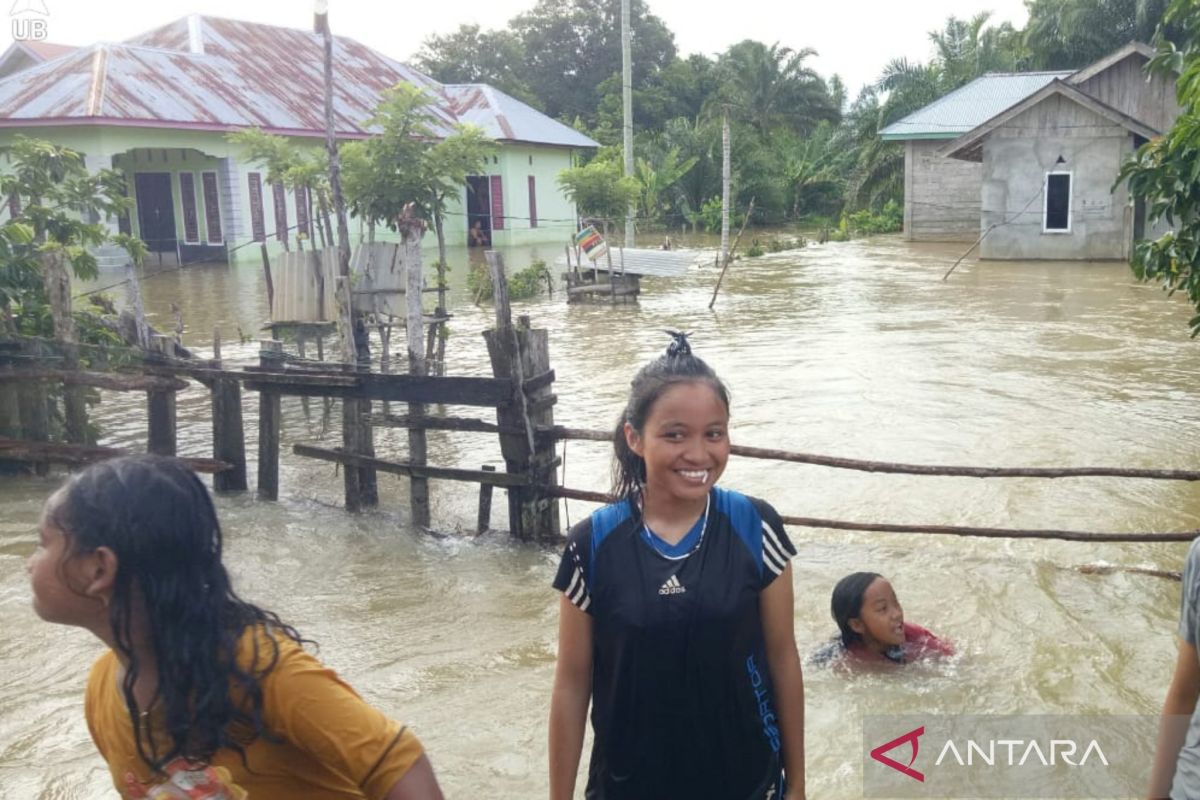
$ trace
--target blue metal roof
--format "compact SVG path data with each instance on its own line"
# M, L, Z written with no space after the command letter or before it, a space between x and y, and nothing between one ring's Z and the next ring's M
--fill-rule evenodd
M450 101L451 109L460 122L473 124L483 129L490 138L500 141L516 141L572 147L590 148L599 147L598 143L572 128L545 115L526 104L488 85L482 84L443 85L443 93Z
M984 75L953 91L880 131L883 140L934 139L952 139L969 131L1038 91L1057 78L1066 79L1073 71L1022 73L991 73Z

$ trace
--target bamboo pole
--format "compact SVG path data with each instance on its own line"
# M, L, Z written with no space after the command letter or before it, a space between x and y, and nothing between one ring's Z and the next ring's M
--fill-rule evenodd
M726 251L724 260L718 280L708 307L711 310L715 304L716 299L720 289L726 272L752 214L754 207L756 198L752 197L746 215L740 228L732 248Z

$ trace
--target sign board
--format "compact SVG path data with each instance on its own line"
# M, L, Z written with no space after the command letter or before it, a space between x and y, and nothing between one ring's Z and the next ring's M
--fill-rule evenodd
M608 249L606 242L593 226L588 226L575 234L574 241L588 259L594 262L604 256Z

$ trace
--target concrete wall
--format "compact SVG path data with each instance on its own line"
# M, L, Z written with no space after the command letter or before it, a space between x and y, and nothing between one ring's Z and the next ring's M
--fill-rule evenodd
M980 233L981 164L942 157L936 152L948 142L944 139L910 140L905 143L905 238L917 241L973 241Z
M1061 96L1052 96L989 134L983 144L982 226L999 225L981 242L980 255L984 259L1122 260L1128 258L1132 236L1132 208L1124 185L1111 191L1122 161L1133 151L1133 134ZM1070 232L1044 232L1044 186L1047 172L1071 171Z

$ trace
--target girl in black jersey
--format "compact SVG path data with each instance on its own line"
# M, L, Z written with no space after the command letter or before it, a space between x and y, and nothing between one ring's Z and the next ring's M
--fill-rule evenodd
M727 800L791 800L804 797L803 682L793 631L792 546L775 511L767 503L715 486L729 457L729 392L710 367L691 353L685 334L676 334L667 353L639 370L615 432L614 502L572 528L554 586L561 591L558 659L550 717L550 800L567 800L573 796L590 702L594 737L585 797L607 800L672 800L676 798Z

